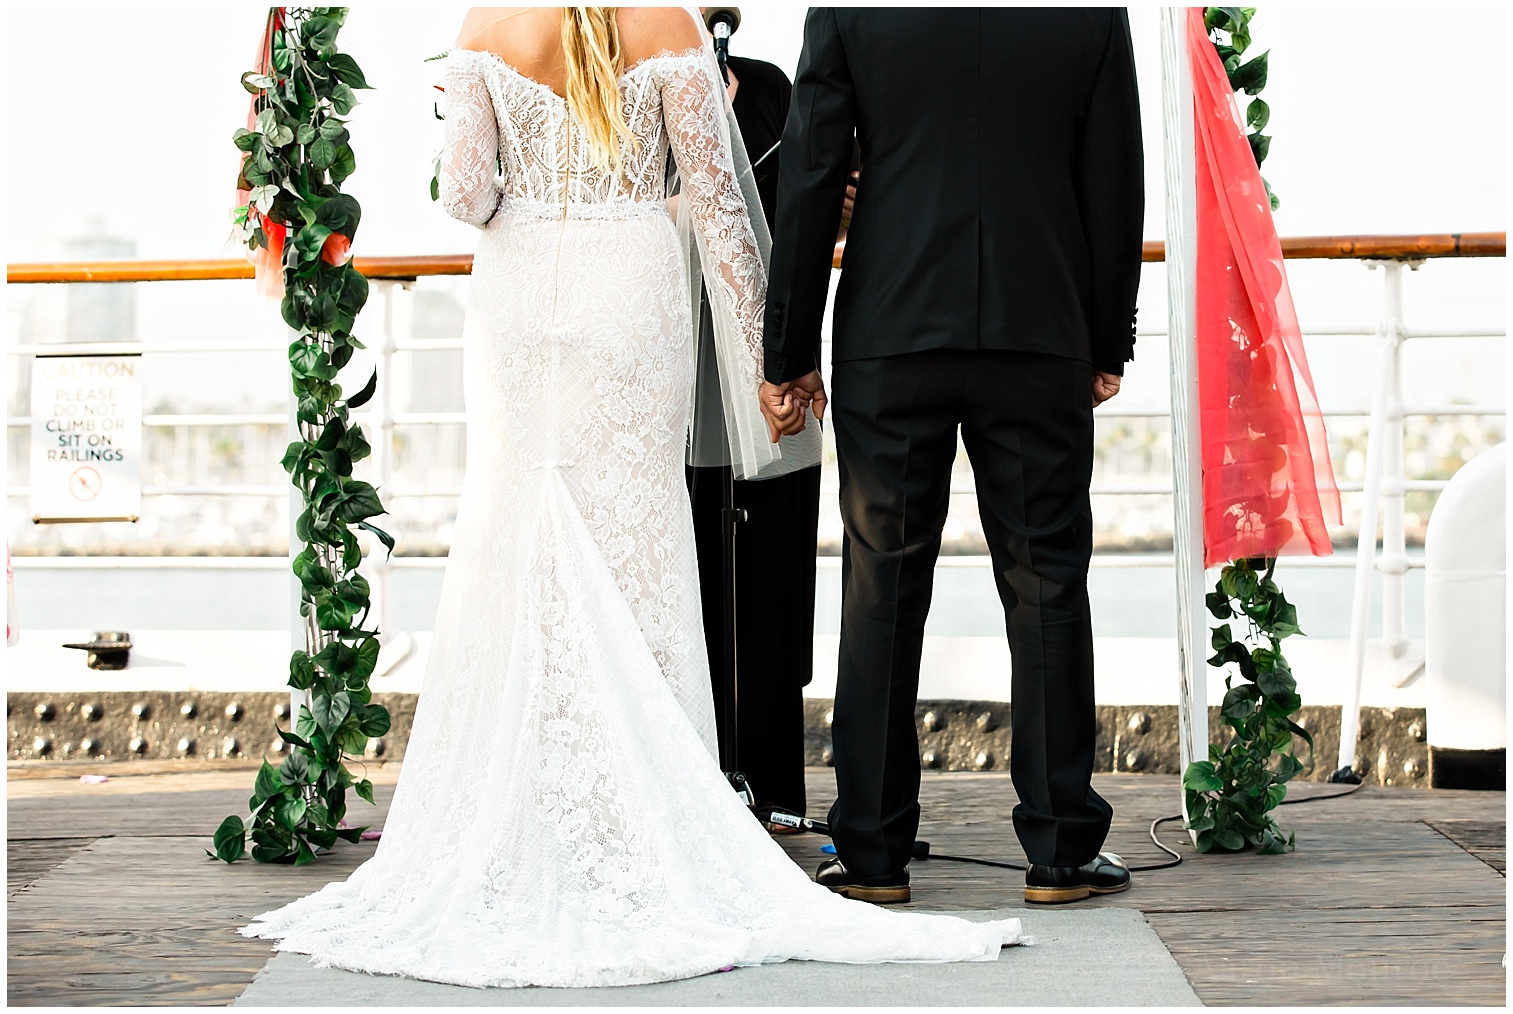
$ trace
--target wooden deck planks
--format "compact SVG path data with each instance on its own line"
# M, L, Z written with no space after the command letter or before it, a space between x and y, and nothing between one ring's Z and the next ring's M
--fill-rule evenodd
M1177 869L1138 874L1134 891L1085 904L1141 909L1207 1004L1495 1004L1503 1002L1504 879L1485 857L1503 855L1504 794L1368 788L1351 797L1285 808L1281 822L1298 832L1299 850L1290 856L1197 856L1173 824L1162 835L1187 858ZM242 939L235 930L255 915L349 874L375 847L365 842L300 869L217 864L203 857L209 833L225 814L242 811L249 792L219 772L205 779L216 788L200 791L189 773L149 777L104 794L76 782L32 780L9 802L8 999L15 1005L226 1004L238 996L272 952L267 942ZM1023 861L1007 817L1016 799L1003 773L926 774L921 834L939 852ZM976 909L1021 905L1022 873L934 861L914 864L915 909ZM1150 820L1176 809L1176 780L1168 776L1101 776L1096 784L1117 810L1108 846L1136 864L1164 859L1145 836ZM806 871L819 865L824 838L806 834L779 840ZM810 813L823 816L834 788L829 770L810 771ZM393 788L379 785L377 809L354 803L353 816L380 826ZM1298 794L1323 795L1333 787L1311 786Z

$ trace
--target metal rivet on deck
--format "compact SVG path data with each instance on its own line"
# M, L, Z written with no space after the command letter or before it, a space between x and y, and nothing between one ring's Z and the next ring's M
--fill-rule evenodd
M33 749L36 754L41 755L45 755L51 752L53 745L52 739L47 737L37 736L33 742Z
M1143 711L1136 711L1130 714L1127 724L1127 727L1130 732L1136 734L1143 734L1148 732L1151 724L1149 715Z
M80 742L79 747L80 751L86 754L93 754L97 752L98 748L98 742L92 738L85 738Z
M239 720L243 713L243 709L239 702L234 701L226 705L224 712L227 718L233 721Z
M193 753L196 744L194 739L186 736L181 738L177 744L177 749L179 753L187 755Z
M188 701L181 705L179 711L182 716L186 718L191 718L195 716L197 712L197 707L196 703L192 701Z
M939 768L942 762L941 756L935 750L927 750L921 756L921 763L926 768L932 769Z
M269 747L269 752L276 754L280 754L284 752L286 748L286 743L281 739L273 741Z
M129 748L133 753L140 754L145 753L147 746L147 742L141 737L133 737L129 743Z
M1417 742L1423 742L1426 737L1426 731L1423 721L1415 720L1408 726L1408 733L1413 740Z
M945 723L942 717L935 710L930 710L925 713L921 720L922 729L927 732L935 732L943 728Z
M81 705L80 712L81 716L90 721L98 721L103 715L103 708L99 703L92 702Z
M1419 760L1411 758L1403 763L1403 768L1404 774L1411 779L1417 779L1421 777L1423 773L1423 768Z
M975 720L975 724L978 730L982 732L991 732L998 728L999 722L997 715L992 710L986 710L979 714Z
M282 720L286 719L289 715L290 711L288 703L282 701L274 705L274 714L277 719Z
M821 756L822 763L826 766L833 766L834 762L834 757L832 748L827 746L823 750Z
M386 749L386 744L384 740L380 738L370 737L367 741L364 752L366 757L373 758L381 757L384 753Z
M988 751L980 751L973 757L973 765L976 770L986 770L990 769L994 766L995 760L994 755Z
M832 726L834 721L834 711L832 709L826 711L823 717L823 722L826 727Z
M239 751L239 745L235 737L227 736L222 741L222 755L228 757L233 756Z
M35 705L34 713L39 720L43 721L51 721L55 716L56 712L54 706L49 701Z
M136 719L144 719L150 716L151 712L151 706L145 702L139 702L132 705L131 712Z
M1143 769L1146 763L1146 757L1145 752L1137 748L1127 751L1123 758L1123 766L1126 771L1138 771Z

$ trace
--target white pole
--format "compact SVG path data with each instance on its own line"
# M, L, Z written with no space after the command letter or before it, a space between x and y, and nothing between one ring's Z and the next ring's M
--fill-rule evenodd
M394 425L393 376L394 355L397 348L399 328L405 328L407 338L409 321L407 293L402 282L378 282L383 287L384 305L384 325L376 367L377 372L373 411L378 423L376 436L372 442L375 483L382 497L391 479L392 469ZM375 543L371 557L377 625L383 641L392 636L389 627L389 593L390 563L381 545Z
M1196 348L1196 245L1195 144L1192 89L1186 42L1186 9L1167 7L1161 13L1163 125L1165 180L1166 251L1171 379L1171 431L1174 491L1174 561L1176 577L1179 679L1180 758L1183 771L1193 761L1207 758L1208 718L1207 710L1202 509L1202 475L1198 404Z
M1359 526L1345 700L1342 705L1340 745L1335 780L1355 780L1354 766L1359 734L1360 696L1364 673L1372 593L1372 575L1379 511L1384 482L1384 466L1392 467L1384 458L1396 458L1396 486L1403 490L1401 448L1402 410L1398 366L1402 336L1401 309L1401 262L1367 263L1371 269L1384 269L1384 312L1378 326L1379 366L1369 425ZM1396 455L1387 448L1389 407L1396 405L1398 441ZM1402 538L1401 495L1399 491L1397 525ZM1406 552L1401 553L1406 568Z
M1407 560L1404 518L1405 479L1404 468L1404 406L1401 385L1401 357L1404 328L1402 306L1403 262L1384 263L1384 299L1382 331L1389 344L1384 365L1388 371L1382 468L1382 551L1376 564L1383 577L1382 632L1388 657L1392 660L1403 659L1409 648L1405 621Z

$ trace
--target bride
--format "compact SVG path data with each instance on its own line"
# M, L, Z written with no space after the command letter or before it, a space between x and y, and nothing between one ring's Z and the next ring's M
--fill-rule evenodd
M816 438L770 444L757 407L766 225L749 215L739 176L745 159L703 25L680 8L474 9L448 61L446 139L440 180L446 212L481 228L464 330L469 463L422 695L391 809L376 854L347 879L260 917L242 932L339 968L476 986L608 986L678 979L735 966L799 959L846 962L995 960L1001 947L1021 940L1018 919L986 923L891 911L843 898L808 880L742 804L719 770L690 512L683 476L694 356L692 301L703 265L714 314L732 455L741 478L813 464ZM677 209L697 252L690 258L668 211L668 151L676 165Z

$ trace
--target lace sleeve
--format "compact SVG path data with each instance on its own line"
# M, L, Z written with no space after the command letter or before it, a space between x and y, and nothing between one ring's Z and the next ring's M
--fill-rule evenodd
M481 227L493 217L499 205L500 193L496 180L498 165L498 123L486 81L476 65L476 55L468 51L454 51L449 58L446 72L445 129L439 176L439 195L443 208L450 217Z
M706 273L706 284L718 285L737 325L742 375L749 369L750 389L754 394L760 375L766 271L735 171L725 132L725 96L711 61L696 56L671 59L662 79L662 103L669 139L691 220L717 269Z

